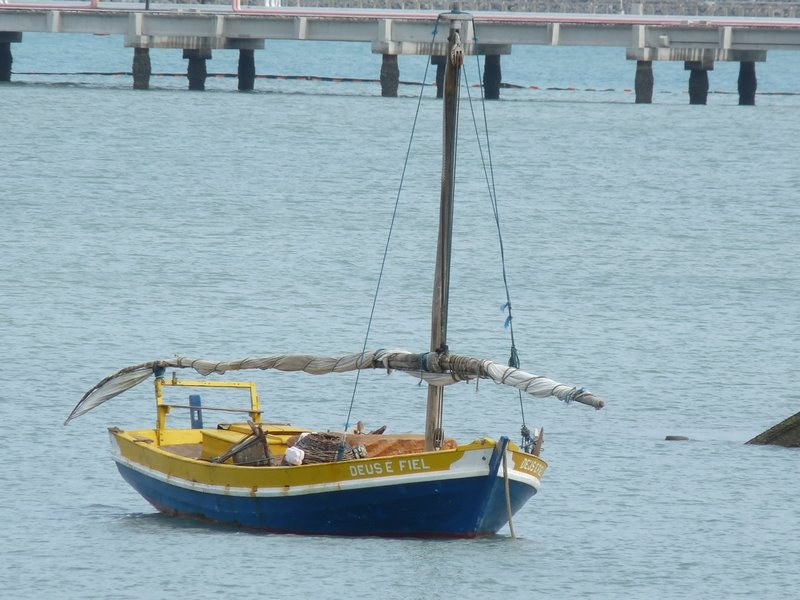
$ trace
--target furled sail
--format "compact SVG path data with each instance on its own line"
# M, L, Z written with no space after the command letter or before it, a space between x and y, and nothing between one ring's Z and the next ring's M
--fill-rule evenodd
M511 386L531 395L539 397L553 396L565 402L578 402L601 409L605 402L584 389L564 384L489 360L445 353L428 352L420 354L399 350L380 350L332 357L300 354L284 354L247 358L231 361L218 361L180 357L151 361L125 368L103 379L85 394L66 419L65 424L108 400L141 383L153 374L168 368L189 368L204 376L214 373L223 374L228 371L253 369L291 371L300 371L316 375L353 371L361 369L381 369L401 371L422 379L431 385L441 386L477 378L487 378L499 384Z

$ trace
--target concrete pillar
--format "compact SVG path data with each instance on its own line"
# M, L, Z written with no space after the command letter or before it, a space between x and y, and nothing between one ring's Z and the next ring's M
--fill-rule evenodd
M10 46L10 42L4 42L0 41L0 82L6 82L11 80L12 66L13 59Z
M502 79L500 57L500 55L494 54L488 54L485 56L484 75L483 79L484 89L484 97L488 100L497 100L500 96L500 87Z
M397 97L399 84L399 72L398 59L397 55L382 54L382 64L380 76L381 88L382 97Z
M0 82L11 80L13 58L11 50L11 43L20 43L22 40L22 32L8 32L0 31Z
M183 58L188 60L187 76L189 81L189 90L203 91L205 88L205 82L207 75L206 61L211 58L211 50L206 50L183 49Z
M689 84L689 90L690 105L706 105L709 86L708 71L713 69L713 63L709 65L705 62L697 61L685 61L684 65L684 69L690 71Z
M751 106L755 105L755 97L757 86L757 80L756 75L755 62L749 61L741 61L738 80L739 105L747 105Z
M654 81L652 66L652 61L637 60L635 80L635 103L651 104L652 100Z
M151 73L151 62L148 48L143 48L135 47L132 67L133 83L133 89L138 90L145 90L149 89L149 84Z
M254 88L254 84L256 73L254 55L254 49L239 49L238 74L238 89L241 91L252 91Z
M440 99L443 98L444 86L444 80L446 61L444 56L431 56L431 63L436 66L436 97Z

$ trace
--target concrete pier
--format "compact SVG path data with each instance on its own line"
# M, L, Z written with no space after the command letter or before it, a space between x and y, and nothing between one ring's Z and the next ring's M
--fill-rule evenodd
M654 84L652 61L637 60L635 80L635 103L651 104Z
M189 90L198 91L203 91L205 88L205 81L207 77L207 70L206 61L211 58L211 50L206 50L183 49L183 58L188 60L187 75L189 82Z
M380 75L381 89L381 95L384 97L397 97L399 84L399 74L398 57L394 54L382 54L382 63Z
M133 85L133 89L140 90L145 90L149 89L150 78L152 73L150 56L148 48L137 48L134 48L134 54L132 67Z
M13 57L11 50L11 43L19 43L22 39L22 32L10 32L0 31L0 82L6 82L11 80Z
M755 96L757 88L757 82L755 62L749 61L741 61L738 80L739 105L747 105L751 106L755 105Z
M439 100L443 98L444 84L444 78L446 62L444 56L431 56L431 64L436 66L436 96Z
M484 89L484 97L488 100L497 100L500 96L500 88L502 79L500 55L488 54L485 57L483 81Z
M0 82L7 82L11 80L13 58L10 47L10 42L6 42L0 41Z
M713 66L710 67L698 61L686 61L683 68L690 71L689 83L688 88L690 105L706 105L709 88L709 84L708 71L713 69Z
M168 9L119 8L113 3L101 0L95 6L77 9L70 6L0 4L0 75L6 79L11 76L9 43L20 42L23 32L86 34L123 36L125 47L185 49L189 89L204 89L206 75L205 64L212 50L240 50L239 89L250 90L253 67L249 51L263 49L265 40L311 40L371 43L371 52L382 55L381 79L383 96L396 96L399 83L398 55L443 55L446 49L445 31L436 27L440 14L432 10L389 10L378 13L370 10L323 8L309 10L287 7L277 11L216 6L177 5ZM706 103L708 71L719 61L741 62L741 104L752 103L756 85L753 66L744 63L764 62L769 51L800 51L800 19L740 17L735 20L710 16L677 16L629 14L538 14L509 12L501 14L476 12L467 23L462 37L465 54L486 56L485 88L487 98L497 98L502 83L498 56L511 53L512 45L533 45L625 48L627 59L637 61L637 103L652 102L652 61L684 61L690 71L690 94L692 103ZM146 76L136 77L134 87L145 87Z
M238 89L241 91L253 91L256 73L254 51L253 49L239 49L238 74Z

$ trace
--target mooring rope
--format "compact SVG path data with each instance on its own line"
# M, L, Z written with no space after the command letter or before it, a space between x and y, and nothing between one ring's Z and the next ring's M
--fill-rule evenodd
M504 482L505 500L510 534L512 539L516 539L515 531L513 525L513 515L510 497L510 488L508 471L506 450L507 448L507 443L503 445L503 457L502 459Z

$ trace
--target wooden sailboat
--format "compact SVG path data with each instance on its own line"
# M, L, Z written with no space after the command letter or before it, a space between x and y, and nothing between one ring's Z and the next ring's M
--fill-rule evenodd
M184 358L151 361L121 370L92 387L73 410L67 422L154 375L156 400L156 427L130 431L109 429L114 460L123 478L157 509L165 513L279 533L443 537L474 537L496 534L538 490L547 465L538 455L540 443L521 448L506 437L459 443L444 436L440 419L444 385L474 378L487 378L535 396L551 396L600 408L604 402L591 393L488 360L450 354L447 345L447 317L457 112L463 53L460 32L469 15L456 11L440 16L449 23L444 99L444 149L439 232L432 311L430 352L424 353L384 350L333 357L302 355L275 355L223 362ZM396 370L409 373L429 383L425 434L316 433L304 428L266 422L254 384L248 382L180 379L168 369L192 369L202 375L248 369L274 369L318 374L370 369ZM250 393L246 423L221 423L207 428L202 421L212 410L232 410L200 403L195 395L187 405L169 404L163 395L169 387L241 388ZM191 428L167 427L167 415L175 408L190 410Z

